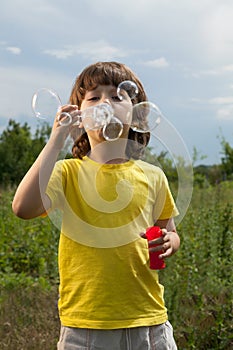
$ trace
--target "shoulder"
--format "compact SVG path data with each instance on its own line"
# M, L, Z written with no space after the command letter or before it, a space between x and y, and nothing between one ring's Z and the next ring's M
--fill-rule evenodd
M141 160L136 160L138 161L135 161L137 165L143 172L151 183L156 185L156 187L165 187L169 186L168 184L168 180L164 172L160 167Z
M162 176L166 176L165 175L162 169L159 167L150 163L140 160L136 160L135 163L137 166L142 167L140 168L146 172L148 172Z
M81 159L73 158L68 158L70 159L66 159L58 160L56 163L56 167L65 169L68 168L74 168L74 167L76 168L81 166L82 162L82 160Z

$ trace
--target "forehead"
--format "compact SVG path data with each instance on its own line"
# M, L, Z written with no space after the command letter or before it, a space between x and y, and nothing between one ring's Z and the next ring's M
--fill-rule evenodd
M89 90L86 91L89 92L87 91L91 92L113 92L113 91L115 92L117 88L115 87L117 86L111 85L98 85L93 88Z

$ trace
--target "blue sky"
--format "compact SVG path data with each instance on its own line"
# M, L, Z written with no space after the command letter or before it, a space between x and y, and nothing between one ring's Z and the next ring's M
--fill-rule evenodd
M170 123L175 134L174 139L180 139L192 158L194 146L200 155L207 157L199 163L215 164L220 162L221 140L222 135L232 146L233 127L233 1L204 0L200 1L194 0L120 0L113 2L106 0L65 0L39 0L35 2L27 0L1 0L0 18L0 131L4 130L10 118L22 123L26 121L32 127L37 124L31 108L32 95L38 88L47 87L56 90L65 104L75 78L84 67L93 62L101 60L115 60L125 63L135 71L143 83L150 101L158 105L166 119ZM175 140L172 147L175 152L176 144ZM172 132L166 137L173 138Z

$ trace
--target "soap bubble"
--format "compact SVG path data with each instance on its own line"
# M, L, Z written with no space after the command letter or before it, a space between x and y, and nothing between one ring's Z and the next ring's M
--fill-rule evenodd
M113 110L111 106L106 103L103 103L96 106L89 107L82 111L82 113L81 113L83 125L86 130L93 130L98 129L102 127L107 123L108 123L113 115Z
M137 85L133 81L127 80L125 80L118 85L117 90L117 94L120 100L122 100L125 96L125 94L126 92L130 99L133 99L138 93L138 89Z
M117 139L121 136L123 129L123 124L118 118L114 117L114 113L113 109L110 105L106 103L101 104L96 106L90 107L82 111L82 119L83 125L86 130L94 130L98 129L103 128L103 135L105 139L109 141L113 141Z
M106 141L114 141L118 139L121 135L123 130L123 125L121 121L117 118L113 116L107 124L106 123L103 129L103 135Z
M132 120L131 124L131 128L133 131L142 132L140 133L150 132L156 128L159 124L161 120L162 116L162 114L158 107L153 103L148 101L144 101L137 104L133 106Z
M47 88L41 88L33 95L32 100L32 108L34 112L36 117L40 119L46 119L53 118L56 114L58 109L62 104L60 98L56 92L51 90Z
M58 94L54 91L50 89L46 88L41 88L35 93L34 94L32 98L32 108L34 112L36 117L40 119L49 120L54 118L62 104L61 100ZM58 121L60 125L68 125L72 122L72 118L70 114L65 112L62 112L58 117Z

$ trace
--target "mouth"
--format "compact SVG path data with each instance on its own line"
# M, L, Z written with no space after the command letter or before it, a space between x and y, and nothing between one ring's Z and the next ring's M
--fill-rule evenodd
M117 118L113 117L110 122L103 127L103 135L106 140L111 141L117 140L122 134L123 130L123 125L121 121Z

